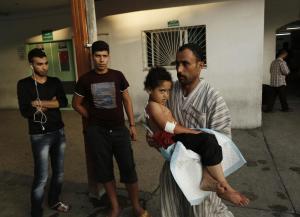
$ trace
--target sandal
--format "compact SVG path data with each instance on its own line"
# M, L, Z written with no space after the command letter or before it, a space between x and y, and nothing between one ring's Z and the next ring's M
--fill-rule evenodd
M56 204L51 207L51 209L52 209L59 212L66 212L70 211L71 207L71 206L62 202L57 202Z

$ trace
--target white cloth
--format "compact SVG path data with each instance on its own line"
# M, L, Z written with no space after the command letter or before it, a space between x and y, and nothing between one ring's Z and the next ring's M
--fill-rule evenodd
M200 184L202 177L202 172L201 157L197 154L191 150L187 150L181 142L176 142L178 143L171 145L176 147L173 152L170 152L171 155L170 160L170 168L173 176L176 182L191 205L198 205L212 192L200 190ZM222 134L212 130L208 129L200 129L205 132L214 134L219 144L222 148L223 159L221 163L225 177L231 174L237 170L246 163L246 161L239 150L233 142L226 136ZM170 146L170 151L172 148Z

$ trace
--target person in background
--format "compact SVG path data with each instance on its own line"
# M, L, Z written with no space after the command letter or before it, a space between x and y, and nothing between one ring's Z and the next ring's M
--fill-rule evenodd
M59 197L61 193L64 173L64 153L66 145L66 141L64 131L64 124L62 120L60 109L62 107L66 107L68 103L61 81L57 78L47 76L48 70L48 62L46 54L40 48L33 48L28 54L28 60L32 71L32 75L18 81L17 90L19 109L23 117L28 120L29 132L34 162L34 177L31 192L31 217L43 217L43 210L42 206L45 193L45 188L48 177L48 168L49 156L51 160L52 175L48 197L48 203L51 209L61 212L68 212L71 206L59 200Z
M120 215L121 211L117 197L116 186L113 170L113 156L116 160L120 171L121 182L125 183L133 208L134 212L137 217L150 217L149 213L140 206L139 202L137 177L130 138L136 141L136 131L131 98L128 91L129 84L123 74L119 71L108 68L109 58L109 45L103 41L97 41L92 44L92 57L95 69L81 76L76 85L72 104L74 109L87 120L86 137L87 142L91 147L96 164L96 173L97 181L103 184L111 204L111 209L109 213L109 217L116 217ZM123 108L124 106L129 122L129 131L125 124ZM88 103L87 107L83 106L84 101Z
M281 111L286 112L290 111L290 109L287 102L286 89L286 77L290 72L290 71L285 60L288 56L288 52L284 49L283 49L278 52L278 57L271 63L270 70L270 85L271 89L266 109L265 108L264 112L272 112L277 96L279 96L279 98L281 105Z

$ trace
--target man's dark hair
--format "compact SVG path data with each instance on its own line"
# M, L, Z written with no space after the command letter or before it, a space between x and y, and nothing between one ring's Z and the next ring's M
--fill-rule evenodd
M284 54L288 54L288 51L285 49L280 49L277 54L276 57L278 57Z
M155 66L157 67L152 67L149 71L145 79L144 84L144 89L147 90L152 90L159 86L163 81L170 81L172 84L172 77L170 73L163 67Z
M28 54L28 59L29 63L32 63L33 62L33 58L35 57L39 57L40 58L46 57L46 55L44 51L40 48L35 48L31 50L30 50Z
M98 51L107 51L109 54L109 45L105 42L100 40L95 42L92 44L92 54L93 54Z
M187 49L191 50L198 60L202 61L204 60L204 56L203 52L201 48L198 44L192 43L188 43L183 45L178 49L178 52L182 52L183 50Z

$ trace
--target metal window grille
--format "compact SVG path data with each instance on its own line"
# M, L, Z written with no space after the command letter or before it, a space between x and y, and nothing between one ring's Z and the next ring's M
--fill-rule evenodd
M195 43L199 45L202 49L204 56L204 62L206 66L206 25L200 25L198 26L194 26L182 27L151 30L142 32L143 46L143 57L144 67L146 70L154 66L163 66L167 68L174 69L175 67L176 52L180 46L186 43Z

